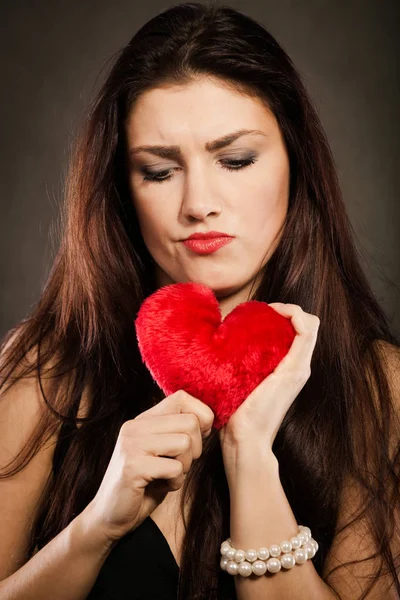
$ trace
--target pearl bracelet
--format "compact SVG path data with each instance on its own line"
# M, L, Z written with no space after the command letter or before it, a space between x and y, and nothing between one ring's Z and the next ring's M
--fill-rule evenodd
M221 544L220 550L222 557L220 563L220 568L232 575L240 575L246 577L252 574L261 576L267 572L272 573L276 573L280 571L282 567L289 570L297 564L302 565L309 559L314 557L318 549L318 544L312 537L310 528L305 526L299 525L299 533L295 536L278 544L274 544L269 547L261 547L258 551L254 549L250 549L246 551L233 548L231 544L231 538L229 538Z

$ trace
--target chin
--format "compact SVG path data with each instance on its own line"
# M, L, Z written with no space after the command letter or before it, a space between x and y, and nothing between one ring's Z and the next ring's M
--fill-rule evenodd
M159 282L162 286L177 283L188 283L186 282L196 283L208 286L214 293L217 299L223 299L239 292L249 285L249 280L245 279L242 281L232 281L232 279L224 282L221 277L211 277L206 274L202 276L197 276L183 275L174 277L164 272L164 277L160 278Z
M224 288L212 288L216 298L221 299L225 298L230 296L241 289L239 286L239 288L235 286L230 286L232 287Z
M209 279L205 278L189 278L188 281L205 285L209 287L213 292L218 299L222 299L230 296L238 292L247 285L247 282L239 283L228 283L224 285L220 282L217 284L213 284Z

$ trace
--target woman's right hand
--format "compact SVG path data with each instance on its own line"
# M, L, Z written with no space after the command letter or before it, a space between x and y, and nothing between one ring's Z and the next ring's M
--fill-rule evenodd
M202 452L202 438L210 434L214 416L213 411L204 403L181 389L131 420L125 422L121 427L113 453L101 484L95 496L84 511L86 517L90 522L90 526L100 530L111 545L126 534L136 528L164 499L168 492L178 490L183 484L185 475L190 469L193 459L199 458Z

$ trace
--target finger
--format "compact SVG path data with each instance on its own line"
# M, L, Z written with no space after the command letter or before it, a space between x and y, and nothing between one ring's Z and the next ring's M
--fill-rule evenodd
M299 365L304 364L310 364L315 345L320 322L319 318L315 315L304 312L298 305L289 304L283 305L279 303L273 303L278 305L276 309L282 315L291 319L292 324L297 334L287 355L282 360L275 371L289 367L294 368Z
M188 434L182 433L172 433L158 434L140 436L135 439L135 445L142 452L147 455L171 458L175 458L183 464L185 474L189 471L193 458L199 458L193 455L192 442L191 438Z
M202 449L202 436L197 416L192 413L182 413L178 414L159 415L150 415L140 420L140 425L134 422L138 420L133 418L132 435L135 438L138 434L138 427L140 427L139 436L157 434L186 434L190 436L193 450L193 454L197 457L201 455Z
M184 467L182 462L173 459L161 457L156 457L144 456L140 458L140 466L137 467L138 473L135 478L136 486L145 488L152 482L156 482L161 485L164 479L166 483L174 488L179 489L181 486L184 479Z
M289 351L276 367L273 373L278 374L284 370L289 369L293 371L305 372L306 373L309 368L311 362L315 341L311 340L311 338L307 338L298 334L295 338Z
M140 418L151 415L160 415L173 414L190 413L195 414L198 418L202 435L206 434L212 427L214 419L214 414L210 407L198 399L183 390L178 390L178 391L165 398L159 403L147 410L141 413L135 418Z

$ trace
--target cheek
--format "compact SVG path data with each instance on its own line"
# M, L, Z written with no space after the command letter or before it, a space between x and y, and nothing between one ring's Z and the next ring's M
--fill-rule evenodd
M254 192L245 207L243 218L247 223L251 224L253 230L273 233L280 227L286 216L288 205L288 199L286 190L282 190L274 185L268 186L264 186Z
M286 182L284 179L280 181L272 177L264 181L259 187L254 186L246 203L242 215L242 222L244 229L246 238L256 254L260 252L264 255L266 250L271 250L284 223L287 215L288 205L288 191Z
M143 236L146 241L151 240L157 237L162 229L162 225L165 220L162 213L153 206L135 201L134 205L140 228Z

